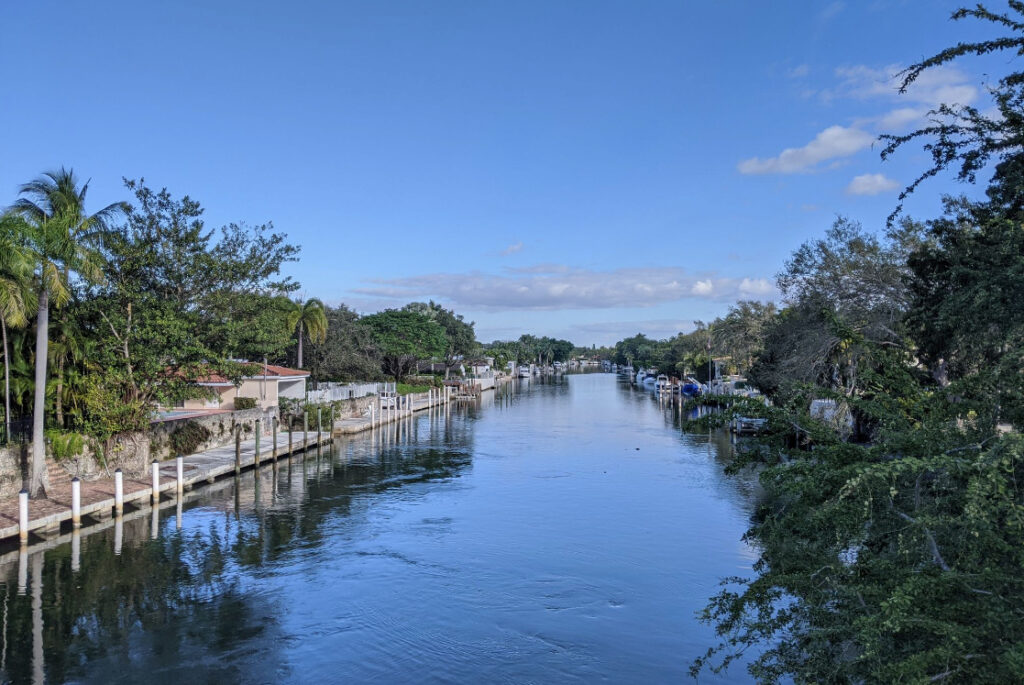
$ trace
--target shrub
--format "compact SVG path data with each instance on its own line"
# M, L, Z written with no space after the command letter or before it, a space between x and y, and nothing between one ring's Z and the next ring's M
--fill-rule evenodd
M175 454L181 454L185 455L194 453L199 446L208 440L211 436L211 431L199 423L190 420L183 425L173 431L170 436L170 444L172 449Z
M256 408L256 399L247 397L237 397L234 401L235 410L244 410Z

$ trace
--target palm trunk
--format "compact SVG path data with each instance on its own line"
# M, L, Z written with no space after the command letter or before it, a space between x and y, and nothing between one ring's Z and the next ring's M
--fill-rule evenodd
M44 431L45 401L47 366L48 328L48 293L44 286L39 295L35 360L35 387L33 411L33 425L31 469L29 492L31 497L37 497L46 489L46 449Z
M57 381L55 401L56 422L58 428L64 428L62 400L64 363L63 358L58 362Z
M303 369L303 325L300 320L298 328L298 336L297 359L297 365L299 369Z
M0 329L2 332L4 361L5 391L4 397L5 401L5 424L4 443L10 443L10 389L9 366L9 359L6 323L0 316Z

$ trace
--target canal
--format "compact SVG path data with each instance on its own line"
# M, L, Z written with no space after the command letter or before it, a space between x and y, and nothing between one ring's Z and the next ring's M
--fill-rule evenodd
M331 451L291 459L196 492L183 506L137 511L119 526L84 532L78 540L6 553L0 560L2 587L0 672L5 682L185 683L336 682L677 682L685 680L688 662L714 642L713 632L694 618L723 577L748 574L756 555L741 541L755 500L753 481L722 474L731 449L727 435L683 432L674 409L612 374L586 374L517 383L514 392L487 393L480 404L422 413L396 427L337 441ZM748 682L743 663L704 682Z

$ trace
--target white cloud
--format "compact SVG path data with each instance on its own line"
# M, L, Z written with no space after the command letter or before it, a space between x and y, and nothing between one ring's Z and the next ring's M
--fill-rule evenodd
M978 89L970 83L967 74L959 69L949 66L934 67L923 72L908 88L906 93L900 94L899 87L902 82L901 72L906 68L902 65L894 64L879 68L857 65L837 68L835 73L842 81L833 95L861 98L887 97L896 100L921 104L930 109L942 104L971 104L978 96Z
M776 157L762 159L757 157L741 161L737 167L742 174L788 174L813 171L818 164L825 161L850 156L870 146L875 140L875 136L857 128L838 126L831 126L818 134L813 140L803 147L786 149Z
M852 195L857 195L870 196L894 190L900 187L900 183L879 173L874 174L865 174L854 177L846 189L846 193Z
M521 241L510 245L500 252L501 256L506 256L514 254L520 252L523 248L523 244Z
M809 74L810 70L809 66L806 64L801 64L792 68L787 72L787 76L791 78L798 79L806 77Z
M691 292L695 295L709 295L713 290L713 283L709 280L699 280L692 285Z
M494 311L531 310L600 309L623 307L649 307L660 303L691 299L726 301L752 296L768 298L775 295L775 289L767 279L719 277L707 274L694 275L679 267L641 268L626 268L604 271L572 268L558 265L538 265L517 270L507 269L501 274L475 272L465 273L441 273L373 281L373 285L355 290L355 295L372 298L390 298L398 303L427 298L440 299L462 308Z

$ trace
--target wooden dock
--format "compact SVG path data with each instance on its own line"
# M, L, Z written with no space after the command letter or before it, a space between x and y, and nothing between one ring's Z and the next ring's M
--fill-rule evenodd
M174 501L187 492L269 462L318 449L331 443L335 437L368 431L408 419L414 414L432 408L444 408L448 403L443 394L407 396L400 408L374 408L369 417L356 417L337 419L322 431L279 431L275 442L273 434L269 433L183 457L181 483L177 476L177 459L155 463L158 479L155 499L152 476L142 479L123 478L123 500L126 512L151 506L155 503L159 507ZM28 532L33 538L52 539L60 533L61 524L72 519L72 484L66 481L54 484L48 491L46 499L28 500ZM82 525L111 525L105 521L117 516L114 478L79 482ZM17 539L21 533L18 498L0 503L0 540Z

